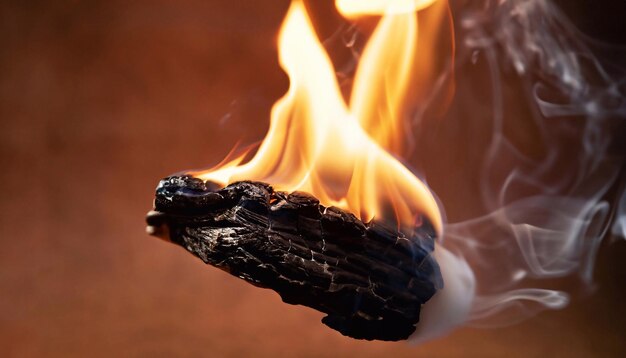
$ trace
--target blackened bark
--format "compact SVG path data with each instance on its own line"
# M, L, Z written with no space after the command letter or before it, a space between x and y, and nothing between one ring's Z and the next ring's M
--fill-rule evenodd
M267 184L256 182L239 182L220 189L191 176L174 176L162 180L157 189L154 211L147 218L150 229L168 232L171 241L182 246L208 264L218 267L255 285L276 291L286 303L309 306L327 314L321 322L345 335L358 339L399 340L409 338L419 320L420 308L442 285L439 267L431 254L434 249L435 232L431 224L426 220L408 236L378 222L364 223L351 214L334 207L324 207L312 196L299 192L289 194L275 191Z

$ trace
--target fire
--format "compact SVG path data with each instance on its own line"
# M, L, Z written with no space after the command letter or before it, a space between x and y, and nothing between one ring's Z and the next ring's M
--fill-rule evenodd
M433 4L437 0L370 0L366 1L354 0L336 0L336 6L342 15L349 17L365 15L398 14L402 14L411 13L425 8Z
M335 5L343 16L382 15L360 58L349 103L342 96L332 62L319 40L302 1L293 0L280 30L278 42L280 64L291 82L287 93L273 105L269 131L252 159L244 163L243 156L207 171L191 173L197 177L224 185L240 180L255 180L271 183L277 190L310 192L326 206L336 206L354 213L366 222L375 218L395 218L401 227L414 227L423 214L432 222L436 230L441 231L442 219L436 201L427 186L390 153L398 154L402 148L402 119L408 86L415 71L418 29L416 11L431 5L434 1L405 0L391 1L368 1L338 0Z

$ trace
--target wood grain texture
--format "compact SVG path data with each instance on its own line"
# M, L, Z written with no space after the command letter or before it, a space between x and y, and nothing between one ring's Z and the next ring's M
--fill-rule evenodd
M338 208L321 206L317 199L306 193L296 192L290 194L274 191L270 185L257 182L237 182L219 190L199 179L187 176L174 176L162 180L157 189L154 211L148 217L148 223L152 228L167 226L170 241L182 246L208 264L215 266L258 286L275 290L286 303L304 305L326 313L323 323L349 337L371 340L399 340L409 338L419 320L420 308L443 285L438 265L431 254L434 249L435 231L427 219L408 236L379 222L364 223L351 214Z

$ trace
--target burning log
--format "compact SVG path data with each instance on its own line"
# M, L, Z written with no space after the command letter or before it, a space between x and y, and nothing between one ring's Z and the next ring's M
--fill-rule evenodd
M174 176L161 180L156 192L155 209L147 215L149 233L168 239L181 246L207 263L241 278L254 285L276 291L285 303L305 305L327 314L321 322L349 337L371 340L399 340L408 338L415 330L415 325L419 320L421 306L443 285L439 268L431 254L434 249L435 230L426 218L409 236L378 221L364 223L351 214L335 207L324 207L311 195L300 192L287 193L274 191L270 185L258 182L237 182L220 189L211 183L189 176Z

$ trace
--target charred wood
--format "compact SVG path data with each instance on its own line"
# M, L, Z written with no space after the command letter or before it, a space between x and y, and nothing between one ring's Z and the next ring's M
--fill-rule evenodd
M276 291L285 303L305 305L327 314L321 322L345 335L358 339L399 340L409 338L419 320L421 306L443 285L438 265L431 254L434 249L435 230L426 218L410 234L399 232L392 226L376 221L364 223L348 212L334 207L324 207L310 194L299 192L287 193L274 191L270 185L258 182L238 182L221 189L211 183L189 176L174 176L162 180L157 189L154 210L146 217L149 227L155 235L167 236L169 240L183 247L206 263L215 266L252 284Z

